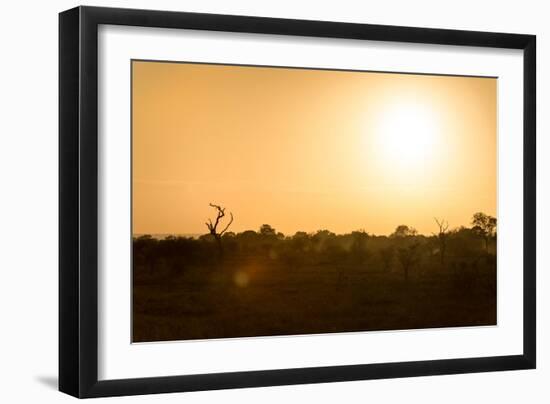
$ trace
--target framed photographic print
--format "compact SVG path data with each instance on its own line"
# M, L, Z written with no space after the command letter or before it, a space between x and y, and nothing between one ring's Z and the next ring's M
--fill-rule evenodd
M174 12L80 7L60 13L60 390L77 397L93 397L478 372L535 368L536 361L535 291L535 35L526 35Z

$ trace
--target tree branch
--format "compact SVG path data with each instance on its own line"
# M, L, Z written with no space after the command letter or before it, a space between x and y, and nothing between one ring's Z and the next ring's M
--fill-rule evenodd
M230 216L231 218L226 227L219 233L220 235L220 236L224 234L232 223L234 218L233 219L233 215L231 211L230 214Z

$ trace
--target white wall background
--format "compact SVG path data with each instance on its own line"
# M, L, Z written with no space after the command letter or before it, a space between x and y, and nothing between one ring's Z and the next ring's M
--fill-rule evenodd
M56 391L57 377L57 31L57 12L79 5L72 1L43 2L23 1L3 4L0 28L1 59L0 66L0 261L0 375L0 396L2 402L12 403L27 402L55 403L70 402L71 398ZM251 0L113 1L89 1L88 5L143 8L281 17L476 30L529 33L538 35L538 286L538 370L325 384L119 398L108 401L135 403L170 402L209 403L226 402L252 403L307 402L400 402L416 403L512 402L547 403L550 399L550 351L547 344L550 339L550 276L545 269L550 265L550 238L544 230L550 223L550 213L542 207L550 205L550 161L544 154L550 150L550 141L544 134L550 130L550 120L545 112L550 108L550 78L544 73L550 71L550 26L547 21L550 10L543 1L528 0L509 2L463 0L459 2L390 0L376 2L339 0L329 2L297 0L257 1Z

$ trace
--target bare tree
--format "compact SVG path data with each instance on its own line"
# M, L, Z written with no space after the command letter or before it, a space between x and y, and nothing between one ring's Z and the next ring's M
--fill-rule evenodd
M210 233L214 238L217 242L219 255L221 257L223 254L222 236L229 228L233 221L233 214L229 211L230 219L222 230L218 232L218 226L220 225L220 221L225 217L226 208L210 203L210 206L216 209L217 216L214 222L209 218L207 222L205 223Z
M439 245L439 249L441 266L444 267L445 263L445 255L447 244L447 240L449 232L448 231L449 226L448 221L436 219L438 218L434 218L434 219L439 228L438 233L431 233L437 238Z

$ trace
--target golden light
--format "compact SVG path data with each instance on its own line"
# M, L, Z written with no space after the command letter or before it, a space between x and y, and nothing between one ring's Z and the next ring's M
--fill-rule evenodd
M413 170L431 164L436 157L441 135L437 115L431 106L413 102L401 102L394 104L388 105L379 115L375 133L376 147L380 154L379 158L384 164L386 169L402 169Z
M233 279L235 284L239 287L245 287L249 284L250 278L249 280L249 276L246 271L239 270L234 274L234 278Z
M496 216L497 140L497 80L486 78L253 67L134 61L132 80L133 231L137 234L204 233L204 220L210 213L208 203L217 200L237 213L230 230L238 233L268 222L287 235L303 230L314 231L324 227L340 235L366 225L371 233L390 234L400 222L415 226L421 233L430 234L434 227L433 215L443 215L454 223L468 225L473 210ZM266 267L257 273L242 267L246 274L237 276L236 284L254 283Z

